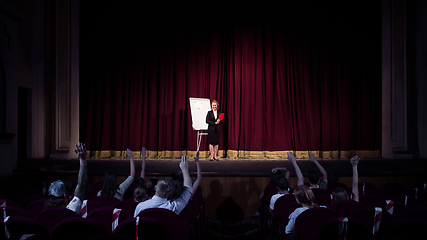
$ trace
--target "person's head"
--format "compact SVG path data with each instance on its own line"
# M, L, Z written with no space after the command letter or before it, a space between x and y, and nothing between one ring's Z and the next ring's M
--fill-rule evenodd
M68 203L68 201L66 197L65 198L66 193L66 189L65 185L61 180L57 180L50 185L48 190L49 198L45 203L44 208L55 207L66 207Z
M156 187L156 195L163 198L168 198L173 192L174 188L174 184L171 178L163 178L159 180L158 181Z
M344 188L339 187L337 187L333 189L332 194L332 198L334 203L345 200L349 200L349 197L347 193Z
M116 193L118 193L117 191L119 188L117 184L117 176L116 172L112 171L106 171L104 175L103 183L101 191L101 195L106 195L115 196Z
M144 185L140 185L134 189L133 197L135 202L142 202L148 199L148 190L146 186Z
M158 179L156 178L150 178L149 180L148 178L146 185L148 189L155 189L153 188L157 185Z
M217 111L219 106L217 105L219 105L217 101L215 100L213 100L211 105L212 109L212 110Z
M183 182L183 176L178 174L174 174L172 177L172 180L174 184L174 187L173 196L178 197L184 192L185 188Z
M310 183L310 184L314 185L319 183L320 175L320 174L314 171L309 171L308 174L308 179Z
M313 201L315 197L313 192L308 186L304 185L299 185L301 186L297 186L294 190L294 194L296 201L300 204L304 206L312 207L316 206L313 202Z
M277 172L271 172L271 177L270 181L271 183L276 182L279 178L283 177L282 172L279 170L275 171Z
M277 188L281 191L287 191L289 187L289 185L288 181L286 177L282 176L283 177L278 178L276 182L276 184Z

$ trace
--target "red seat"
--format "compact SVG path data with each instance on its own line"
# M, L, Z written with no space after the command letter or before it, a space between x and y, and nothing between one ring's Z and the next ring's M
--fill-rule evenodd
M351 216L358 219L366 224L370 229L373 233L374 222L375 212L375 207L364 207L359 209ZM392 221L393 221L391 215L387 212L382 211L381 216L381 218L379 228L380 229L385 225Z
M347 224L346 231L345 228L340 231L340 227L343 223L343 218L335 218L329 219L320 231L315 239L323 240L324 239L339 239L354 240L369 239L373 237L373 236L368 226L367 226L362 222L360 220L349 217L348 216L346 226Z
M114 208L122 209L121 215L125 218L129 218L133 217L135 209L138 204L138 203L133 200L125 200L114 203L110 206Z
M26 210L34 220L37 216L44 208L45 203L47 199L38 199L32 202L27 206Z
M330 208L334 210L342 216L344 217L348 217L353 215L357 210L363 207L360 203L353 200L342 200L344 201L339 201L330 206Z
M183 235L181 230L179 224L177 224L178 219L178 215L174 212L170 210L166 209L158 208L153 208L149 209L146 209L142 211L138 214L138 216L152 218L158 220L164 225L167 230L169 236L173 239L177 240L181 239L182 234Z
M49 233L53 230L54 226L59 222L65 219L75 217L79 217L79 215L73 211L64 207L52 207L50 208L44 209L36 218L36 220L44 226Z
M113 213L115 208L111 207L99 207L89 212L87 218L94 220L100 223L107 229L111 232L113 231L112 227L113 217ZM130 218L128 217L124 217L120 211L118 222L119 223L125 219Z
M154 240L165 240L170 239L169 232L164 224L160 221L156 219L145 217L138 217L138 235L139 239ZM120 223L117 227L112 233L126 235L136 239L136 218L129 218Z
M97 196L89 200L88 199L88 203L94 201L92 202L96 202L99 206L100 207L107 207L111 206L115 203L119 202L120 200L113 196L103 195L105 196Z
M304 211L296 218L295 227L295 236L297 240L303 240L314 239L323 227L327 221L327 220L340 217L340 215L336 212L334 210L322 207L316 207Z
M6 223L8 231L9 232L11 236L20 236L24 234L35 234L48 235L48 232L41 223L38 222L33 219L28 217L18 216L11 216L7 218L7 223ZM1 233L5 236L5 229L2 225L1 229L2 229Z
M50 237L56 239L67 240L86 239L90 237L105 233L108 233L108 231L103 225L98 222L94 220L85 218L77 217L72 217L63 220L57 223L51 232Z
M31 217L29 213L21 208L17 207L10 206L6 206L5 208L4 206L5 215L8 216L21 216L30 218Z

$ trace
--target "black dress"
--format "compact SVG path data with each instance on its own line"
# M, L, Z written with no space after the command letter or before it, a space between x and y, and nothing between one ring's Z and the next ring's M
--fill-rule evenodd
M213 111L214 110L209 110L206 117L206 122L208 125L208 132L209 144L213 145L217 145L219 144L220 132L221 126L220 124L224 122L224 118L222 121L221 119L221 123L217 125L215 123L219 117L222 112L218 111L217 112L217 118L215 118Z

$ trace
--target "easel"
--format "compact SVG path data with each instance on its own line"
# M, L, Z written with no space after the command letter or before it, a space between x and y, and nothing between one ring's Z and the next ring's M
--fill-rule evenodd
M206 132L201 132L201 130L198 130L197 133L197 151L198 153L201 144L202 136L204 135L208 135L208 133Z

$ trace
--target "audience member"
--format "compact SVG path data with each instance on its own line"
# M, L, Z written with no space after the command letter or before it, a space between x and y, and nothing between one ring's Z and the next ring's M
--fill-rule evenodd
M135 176L135 168L133 155L132 150L128 149L127 150L127 154L130 160L130 176L123 182L119 185L117 185L117 175L115 171L107 171L104 176L103 184L101 189L97 194L97 196L106 195L113 196L120 200L123 200L123 196L126 190L127 190L134 180Z
M289 184L288 179L289 177L282 176L282 177L277 180L276 183L276 188L278 189L278 193L273 195L270 200L270 210L274 210L274 206L277 199L284 195L290 194L289 191ZM289 173L289 172L290 171L286 172Z
M303 206L298 208L296 210L289 215L289 221L286 227L286 234L287 234L293 237L294 236L295 228L295 223L296 219L300 214L306 210L317 206L313 201L315 197L313 192L308 186L304 185L298 185L294 190L294 195L296 200L296 202Z
M66 195L66 191L65 184L60 180L55 181L50 185L48 190L49 194L49 199L45 203L44 208L55 207L65 207L79 214L80 214L82 202L84 198L86 180L87 176L87 152L86 145L81 143L75 144L75 151L78 157L79 157L80 165L78 177L78 182L75 190L73 199L69 202L65 195Z
M357 165L360 159L358 156L353 156L350 161L352 166L353 171L352 184L352 188L353 200L358 202L359 200L358 178L358 172ZM343 188L339 187L336 188L332 190L332 198L334 203L340 201L349 199L349 197L347 193Z
M156 186L155 191L155 195L150 199L140 203L137 206L134 213L134 217L138 216L139 213L144 210L150 208L162 208L171 210L178 214L184 209L188 202L193 192L192 183L188 169L189 167L188 161L185 155L181 157L181 161L179 166L182 172L183 178L183 184L186 188L179 198L169 201L167 197L170 197L173 192L174 188L173 182L171 178L164 178L159 180Z
M146 148L144 147L142 147L141 152L142 159L141 170L140 176L138 180L139 184L139 186L134 189L133 198L135 202L142 202L148 199L149 199L149 195L148 188L144 185L145 181L145 173L146 163L145 159L146 153Z
M327 186L328 182L327 183L328 178L328 175L324 168L323 168L317 160L313 153L309 153L309 159L314 163L315 163L319 170L322 175L321 177L318 172L314 171L309 171L308 174L309 183L311 188L319 188L327 190Z

